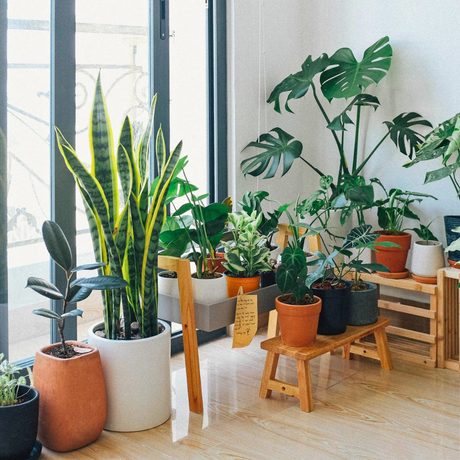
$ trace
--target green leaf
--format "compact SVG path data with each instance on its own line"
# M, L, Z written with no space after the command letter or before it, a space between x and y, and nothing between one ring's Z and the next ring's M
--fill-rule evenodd
M392 49L388 43L390 38L384 36L365 51L362 61L358 62L349 48L342 48L337 51L331 56L329 68L322 73L320 77L322 91L324 95L329 101L335 98L348 98L353 97L361 93L372 83L376 84L385 76L391 65Z
M83 310L81 309L75 309L62 315L60 316L63 317L73 317L77 316L82 317L83 313Z
M303 283L298 281L294 286L292 289L292 296L293 296L295 300L300 300L304 298L306 294L310 292L310 289Z
M69 303L74 302L78 302L86 299L91 294L92 290L90 289L75 285L75 286L71 287L67 295L66 300Z
M372 232L372 225L362 225L352 229L347 235L344 241L341 249L354 248L360 243L365 244L369 242L375 241L378 235Z
M388 127L391 139L402 154L406 155L411 159L417 148L417 146L423 142L423 136L422 136L411 128L415 126L425 126L432 127L430 122L422 118L422 116L414 112L407 113L402 113L392 120L392 122L386 121L383 123Z
M306 257L305 253L302 249L298 248L291 249L288 245L284 250L282 254L281 259L282 264L285 264L289 266L293 266L299 271L305 266L306 262Z
M455 125L454 130L453 130L449 144L443 160L443 164L446 165L448 160L454 153L459 151L460 147L460 116L458 116Z
M263 134L259 137L258 141L249 143L245 148L253 147L264 150L262 152L247 159L241 163L241 168L245 176L249 174L256 177L266 172L264 179L273 178L282 160L283 169L282 176L284 176L290 169L295 159L300 158L302 151L302 145L300 141L292 141L293 137L280 128L274 128L271 132L277 133L278 138L269 133Z
M274 102L274 110L281 114L279 99L282 93L289 92L286 102L285 107L286 110L292 113L288 103L292 99L298 99L304 96L308 91L313 82L313 78L318 74L324 71L329 66L329 61L326 54L322 54L320 57L313 61L311 55L307 57L307 58L302 65L300 71L287 77L274 88L267 101L269 103Z
M189 211L194 207L192 203L185 203L176 210L173 215L174 217L179 216Z
M107 265L105 262L94 262L96 263L92 263L81 265L76 267L71 270L72 272L76 272L84 270L90 270L97 269L103 267Z
M460 250L460 238L451 243L445 250L445 252L453 251L457 251Z
M30 288L42 295L53 300L60 300L64 299L64 296L55 285L43 279L35 277L28 277L26 288Z
M345 197L356 206L367 206L371 207L374 202L374 190L372 185L366 185L362 186L358 186L345 191Z
M291 265L290 267L285 264L281 264L278 268L276 274L276 282L279 288L283 294L288 292L295 286L297 279L297 271L295 267Z
M68 241L59 225L52 221L48 220L43 223L42 229L43 237L47 249L50 255L53 259L63 270L68 271L72 268L73 263L71 250Z
M81 278L77 279L72 282L72 286L79 286L94 290L102 290L117 289L127 287L130 285L123 279L115 276L96 276L98 277L86 278Z
M433 182L441 180L454 174L460 166L460 162L455 163L427 173L426 174L424 183L427 184Z
M402 166L408 168L422 161L429 161L435 159L444 155L447 150L448 146L446 145L433 149L429 148L431 147L422 148L416 152L416 156L412 161L407 163Z
M32 312L37 315L40 316L55 320L59 320L60 318L60 316L55 312L48 309L42 308L38 308L40 309L34 309Z

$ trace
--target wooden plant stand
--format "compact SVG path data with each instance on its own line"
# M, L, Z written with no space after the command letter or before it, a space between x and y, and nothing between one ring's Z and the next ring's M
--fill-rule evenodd
M291 347L282 343L280 336L269 339L261 343L261 349L268 350L259 394L263 398L271 397L271 392L275 391L298 398L300 402L301 411L311 412L313 408L312 388L310 370L310 360L343 346L346 351L351 343L363 337L374 334L377 343L378 355L382 368L390 371L393 367L385 329L390 323L389 319L381 317L376 323L368 326L349 326L344 334L333 336L318 335L314 345L307 347ZM278 362L280 354L297 360L298 386L275 379ZM346 352L345 357L349 357Z

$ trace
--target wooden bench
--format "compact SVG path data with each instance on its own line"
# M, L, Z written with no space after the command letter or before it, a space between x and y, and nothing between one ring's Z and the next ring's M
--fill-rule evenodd
M344 357L349 359L349 347L355 341L370 334L374 334L377 345L378 355L382 368L390 371L393 367L385 329L390 323L389 319L380 317L376 323L366 326L348 326L345 333L334 336L317 335L316 343L308 347L291 347L282 343L280 336L269 339L261 343L261 348L267 351L267 355L259 395L262 399L270 397L273 390L300 399L300 409L307 412L313 411L313 404L310 368L310 360L344 346ZM280 354L297 360L298 386L275 379L278 362Z

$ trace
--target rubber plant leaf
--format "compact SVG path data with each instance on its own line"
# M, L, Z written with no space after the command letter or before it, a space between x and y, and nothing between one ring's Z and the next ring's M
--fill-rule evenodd
M364 53L362 61L358 62L352 52L349 48L342 48L335 52L330 58L330 66L320 75L321 89L325 97L330 101L334 98L350 98L362 93L368 86L374 83L376 84L385 76L391 65L392 49L389 43L389 37L383 37L367 49Z
M42 295L50 299L55 300L60 300L64 299L64 296L55 285L43 279L35 277L29 277L27 281L26 288L30 288Z
M92 290L88 288L86 288L79 286L72 286L74 287L70 288L66 298L67 303L74 302L78 302L86 299L91 294Z
M68 241L59 225L52 221L48 220L43 223L42 230L43 238L47 249L50 255L53 259L63 270L68 271L72 268L73 263L72 254Z
M45 317L50 319L59 320L60 318L60 316L55 312L48 309L42 308L38 308L40 309L34 309L32 312L37 315Z
M116 289L125 287L129 287L128 283L123 279L116 276L96 276L98 277L84 278L80 278L75 280L71 283L72 287L75 286L79 286L94 290L99 290Z
M94 262L96 263L91 263L78 266L72 269L71 271L74 272L85 270L90 270L97 269L103 267L107 265L105 262Z
M281 114L280 103L280 97L282 93L289 92L285 105L285 109L290 112L293 113L289 106L289 101L293 99L298 99L304 96L308 91L313 82L313 78L318 74L324 71L328 67L329 63L327 54L323 54L315 60L313 60L311 55L307 57L307 58L302 65L300 71L287 77L274 88L267 101L269 103L274 102L274 110Z
M75 317L77 316L82 317L83 313L83 310L81 309L74 309L60 316L63 317Z
M391 140L392 140L401 153L411 158L412 158L418 147L423 141L423 136L422 136L412 128L415 126L425 126L432 127L431 123L423 118L422 116L414 112L407 113L403 113L399 115L391 121L385 121L384 124L388 127Z
M247 159L240 164L244 175L249 174L256 177L266 172L264 179L273 178L282 162L283 169L282 176L284 176L290 169L294 161L301 156L303 147L301 142L297 140L293 140L292 136L280 128L275 128L268 133L261 135L257 141L249 143L245 148L253 147L264 150L262 152ZM278 137L274 135L270 133L275 133Z

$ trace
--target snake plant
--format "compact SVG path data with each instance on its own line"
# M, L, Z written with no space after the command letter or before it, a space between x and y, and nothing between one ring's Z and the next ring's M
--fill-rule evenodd
M103 296L105 333L108 339L122 338L122 328L126 339L131 339L131 321L138 321L142 338L158 334L158 284L157 279L159 236L166 214L165 201L170 184L175 174L182 146L181 141L171 153L166 152L165 141L161 126L157 133L155 149L159 178L149 200L149 170L150 144L153 128L155 107L157 98L153 98L145 131L141 134L139 144L135 149L132 126L128 116L124 120L118 142L115 149L110 120L99 76L97 80L89 127L92 162L90 172L84 165L73 148L65 139L60 130L56 128L57 145L81 193L90 229L96 259L108 264L101 269L102 274L123 277L130 287L114 291L105 291ZM119 200L118 180L122 186ZM124 329L121 319L123 315Z

